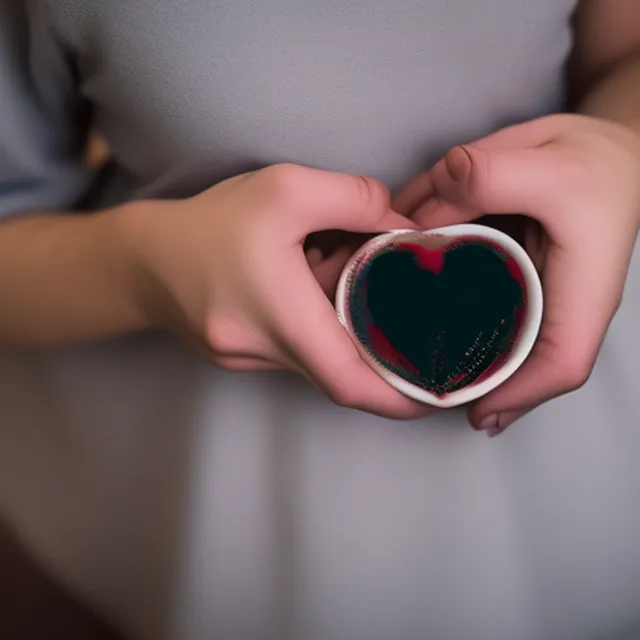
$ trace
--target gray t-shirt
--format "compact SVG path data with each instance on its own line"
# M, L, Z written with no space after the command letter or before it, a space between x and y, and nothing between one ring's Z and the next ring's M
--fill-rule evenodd
M460 410L406 425L335 407L305 382L289 374L235 374L214 369L169 339L143 336L37 354L0 356L0 508L59 577L141 638L185 640L629 640L640 637L640 415L640 341L637 337L640 285L636 259L622 308L613 325L590 384L579 392L544 406L495 441L470 431ZM109 205L132 198L188 195L245 170L283 161L375 176L396 189L452 146L505 125L563 109L563 66L572 41L569 20L575 0L89 0L0 0L0 215ZM114 162L97 180L81 164L82 125L91 113L109 142Z

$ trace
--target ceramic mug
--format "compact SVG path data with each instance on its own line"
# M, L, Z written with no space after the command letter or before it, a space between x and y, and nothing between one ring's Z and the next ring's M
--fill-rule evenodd
M344 267L337 289L336 306L338 316L366 362L395 389L416 400L440 408L449 408L470 402L486 394L507 380L524 362L535 343L541 324L543 304L542 288L536 268L523 248L507 234L482 225L464 224L426 231L396 230L378 235L363 245Z

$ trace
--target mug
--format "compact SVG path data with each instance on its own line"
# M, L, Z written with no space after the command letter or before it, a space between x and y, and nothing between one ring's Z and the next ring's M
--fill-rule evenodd
M336 312L363 359L394 388L415 400L440 408L449 408L471 402L490 392L510 377L524 362L534 345L541 325L543 305L542 287L536 268L525 250L508 235L483 225L463 224L425 231L400 229L380 234L367 242L352 256L341 274L336 293Z

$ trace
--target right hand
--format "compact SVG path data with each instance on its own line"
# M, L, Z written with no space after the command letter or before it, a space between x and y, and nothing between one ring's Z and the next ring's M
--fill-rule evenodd
M303 374L338 404L392 418L407 419L426 415L430 409L405 397L391 387L362 360L313 273L303 249L304 238L315 232L336 229L359 233L372 233L415 225L390 209L388 190L380 183L369 178L321 171L293 165L278 165L229 179L190 199L170 202L144 202L134 206L125 217L128 234L144 278L145 304L154 325L171 329L199 348L215 365L234 370L286 368Z

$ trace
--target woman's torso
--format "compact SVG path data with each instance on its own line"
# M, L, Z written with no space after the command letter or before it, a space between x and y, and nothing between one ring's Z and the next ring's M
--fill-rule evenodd
M213 369L168 340L145 337L0 361L0 406L9 428L3 430L2 503L28 538L66 579L147 637L161 637L171 625L176 639L424 640L558 640L635 637L640 631L640 480L634 453L640 446L635 381L640 373L634 318L640 308L640 281L635 273L591 384L583 391L548 405L493 442L470 431L458 411L407 426L336 408L305 383L289 375L230 374ZM110 143L115 165L93 202L100 207L133 197L189 195L233 174L282 161L371 175L397 189L451 146L504 126L563 108L563 65L570 46L569 18L574 0L497 0L438 2L431 0L271 0L178 0L50 0L53 29L78 62L82 93L94 104L98 125Z

